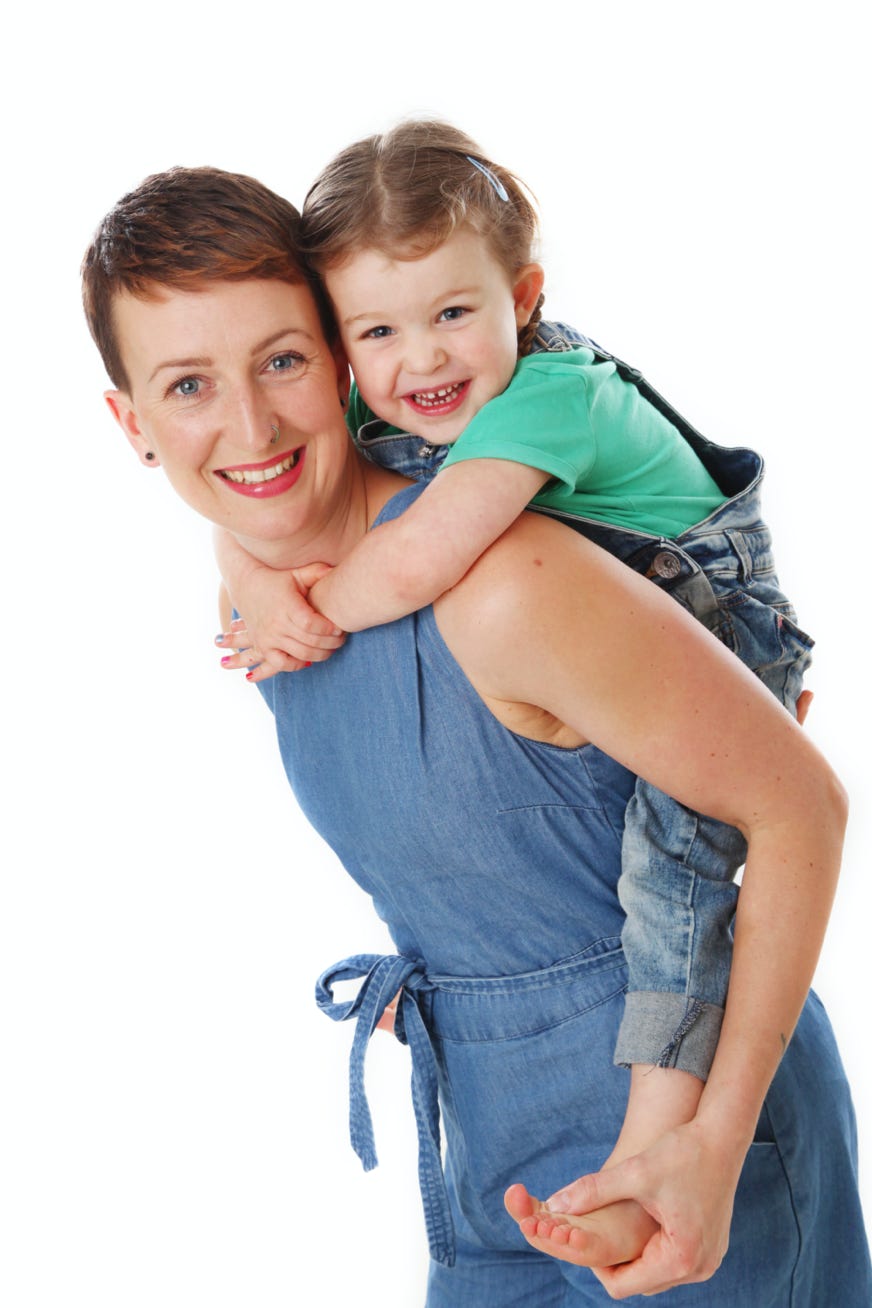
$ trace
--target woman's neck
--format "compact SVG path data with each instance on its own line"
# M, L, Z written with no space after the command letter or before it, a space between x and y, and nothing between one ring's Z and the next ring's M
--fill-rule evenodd
M350 464L347 483L328 520L314 524L310 530L301 530L288 537L268 540L238 535L239 544L252 556L268 566L279 570L300 567L309 563L324 562L334 566L341 562L371 527L387 501L409 484L408 480L355 455Z

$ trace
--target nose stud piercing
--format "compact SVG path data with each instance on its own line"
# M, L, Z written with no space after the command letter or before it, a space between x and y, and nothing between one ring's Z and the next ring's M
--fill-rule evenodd
M278 425L272 423L271 428L272 434L270 438L270 444L274 445L278 440L280 432Z

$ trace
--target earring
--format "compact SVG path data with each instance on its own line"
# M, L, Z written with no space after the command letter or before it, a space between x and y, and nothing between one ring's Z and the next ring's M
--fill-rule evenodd
M146 451L145 457L147 461L154 461L156 456L152 451Z

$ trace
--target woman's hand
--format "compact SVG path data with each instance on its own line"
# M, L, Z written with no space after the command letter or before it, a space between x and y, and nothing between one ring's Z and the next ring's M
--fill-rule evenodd
M541 1205L520 1186L511 1186L505 1201L529 1244L552 1257L590 1267L613 1299L628 1299L632 1295L656 1295L677 1285L705 1281L718 1270L728 1246L732 1204L742 1160L715 1150L697 1124L690 1123L672 1130L638 1155L574 1181ZM621 1227L625 1228L628 1241L639 1228L638 1209L648 1214L647 1242L633 1259L611 1267L600 1263L621 1247ZM571 1219L589 1213L604 1225L601 1233ZM636 1202L623 1213L618 1205L629 1199Z
M279 572L265 567L250 570L246 577L245 592L238 600L246 619L233 621L230 631L216 638L216 645L236 651L221 658L222 667L232 670L247 669L247 681L260 682L282 671L296 671L328 658L345 641L345 635L306 602L308 594L314 584L332 570L327 564L317 563L291 571Z

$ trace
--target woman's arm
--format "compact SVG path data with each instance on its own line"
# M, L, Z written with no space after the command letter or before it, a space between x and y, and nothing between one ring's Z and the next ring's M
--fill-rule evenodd
M752 674L692 618L654 586L557 524L526 515L474 568L464 583L437 605L438 620L450 647L495 715L531 736L549 730L559 744L588 739L687 806L739 827L750 843L736 921L734 957L725 1020L715 1063L691 1122L671 1133L668 1148L649 1150L631 1165L588 1181L581 1205L587 1208L629 1196L639 1199L670 1234L644 1263L631 1264L609 1288L637 1294L712 1275L724 1252L737 1179L766 1092L798 1018L812 978L834 892L846 817L846 802L840 784L811 741Z

